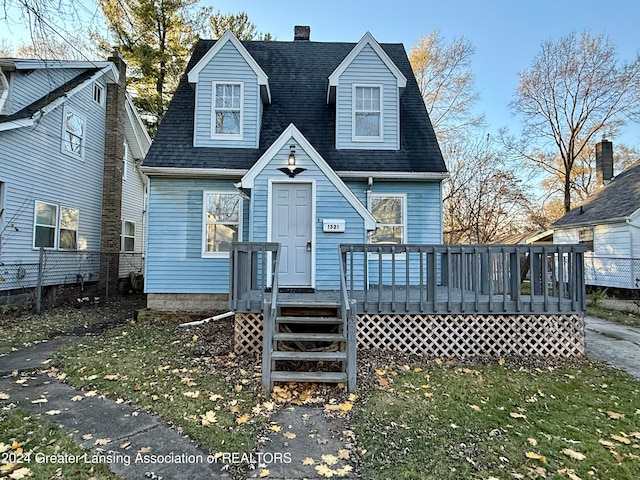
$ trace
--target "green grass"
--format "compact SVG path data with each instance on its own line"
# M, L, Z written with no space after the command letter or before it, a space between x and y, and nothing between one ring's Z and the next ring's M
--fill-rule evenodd
M604 308L596 303L595 305L588 305L586 309L586 315L592 316L628 326L640 327L640 316L632 313Z
M24 410L16 408L0 411L0 478L7 478L13 472L22 468L29 468L30 476L25 478L45 479L64 478L76 478L100 480L115 480L120 478L110 472L108 467L102 463L91 463L82 461L78 463L54 463L46 459L54 455L82 456L86 451L63 431L61 427L48 421L38 419ZM21 464L14 463L12 468L6 467L10 460L21 460Z
M236 366L234 356L229 350L213 360L209 357L203 358L200 350L202 343L188 330L178 328L174 323L159 321L142 321L109 331L101 336L66 347L57 352L53 362L66 376L66 381L76 388L104 393L113 399L121 399L132 402L144 410L158 413L168 424L177 426L211 453L222 451L247 452L254 448L257 436L265 421L257 406L262 398L257 393L259 382L253 377L253 371L246 371ZM205 426L207 411L214 422ZM212 370L212 362L216 363L217 368Z
M356 429L364 476L368 479L414 479L563 478L572 473L580 478L628 480L640 478L640 382L616 371L586 362L573 368L528 369L509 366L509 361L504 365L488 365L465 367L423 365L420 372L397 370L378 373L385 387L379 386L366 394L355 415ZM587 456L584 460L571 459L562 449L569 449ZM628 446L610 435L628 438ZM526 457L528 453L543 456L545 460ZM611 442L612 447L603 446L600 441Z

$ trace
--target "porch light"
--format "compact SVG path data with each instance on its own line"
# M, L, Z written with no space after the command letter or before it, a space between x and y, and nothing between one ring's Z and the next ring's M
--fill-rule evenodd
M291 145L290 148L290 152L288 158L288 166L292 167L296 165L295 150L295 145Z

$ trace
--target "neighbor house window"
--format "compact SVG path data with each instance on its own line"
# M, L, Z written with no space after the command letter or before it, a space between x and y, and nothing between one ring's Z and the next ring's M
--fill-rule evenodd
M124 145L123 162L122 179L126 181L127 179L128 173L129 155L129 151L128 144L124 141Z
M232 242L239 241L240 237L242 200L238 192L209 192L204 192L203 205L204 205L203 234L203 256L228 256Z
M382 140L382 135L381 120L382 116L381 105L381 86L355 86L354 88L353 121L353 139L357 141L361 141Z
M124 252L135 252L135 237L136 223L124 220L122 224L122 241L121 250Z
M65 108L63 114L64 118L63 127L63 151L80 157L84 157L84 148L86 128L86 123L83 117L80 116L70 109Z
M578 233L579 233L579 244L585 246L588 251L594 251L594 228L581 228Z
M94 83L93 88L93 100L100 105L104 105L104 89L100 84L96 83Z
M56 240L57 221L58 215L58 206L38 201L36 201L35 208L34 248L54 248Z
M79 211L72 208L62 207L60 208L59 231L58 249L73 250L77 249L78 221Z
M242 112L242 83L214 83L213 88L213 129L212 134L215 136L226 136L232 138L241 138Z
M76 250L78 243L78 226L79 210L39 201L35 201L35 208L34 231L34 240L33 244L34 248L57 248L63 250Z
M370 211L378 224L377 228L370 238L371 243L378 244L396 244L405 243L406 237L406 196L399 194L371 194L370 199Z

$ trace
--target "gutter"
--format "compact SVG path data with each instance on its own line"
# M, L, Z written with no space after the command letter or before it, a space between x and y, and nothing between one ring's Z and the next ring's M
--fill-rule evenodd
M394 172L370 171L336 171L336 173L339 177L347 179L367 179L372 178L376 179L397 180L443 180L449 178L449 174L446 172L402 172L398 171Z
M149 177L175 177L188 178L211 177L215 177L219 178L223 177L232 178L243 177L249 170L243 169L202 168L186 168L164 167L152 167L141 165L141 171Z

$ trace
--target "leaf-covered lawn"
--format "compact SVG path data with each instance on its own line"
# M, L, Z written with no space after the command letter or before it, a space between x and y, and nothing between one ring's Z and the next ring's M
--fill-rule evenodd
M64 432L60 426L32 415L21 409L15 408L0 411L0 478L16 480L23 478L45 479L64 478L78 478L100 480L116 480L118 477L110 472L108 467L103 463L94 463L81 461L76 463L64 462L53 462L49 460L59 455L65 455L80 458L86 453L92 455L71 439L68 433Z
M241 368L235 355L229 350L213 358L203 355L199 350L198 336L169 322L157 321L143 321L112 330L99 337L88 339L58 351L53 362L59 369L60 374L71 386L88 391L96 391L118 401L131 401L141 409L158 413L168 424L177 426L211 452L250 452L255 446L257 436L264 423L269 409L259 391L260 382L253 370ZM217 366L217 371L212 371L212 362Z
M506 364L463 366L430 364L376 370L377 384L365 397L356 412L356 431L364 475L368 479L497 479L552 478L622 480L640 478L640 382L612 369L586 362L576 367L520 368Z

